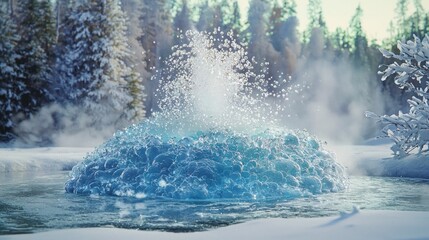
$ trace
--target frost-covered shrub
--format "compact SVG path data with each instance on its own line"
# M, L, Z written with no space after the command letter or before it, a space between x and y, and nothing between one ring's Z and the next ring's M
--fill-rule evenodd
M384 135L394 141L395 145L391 147L395 155L403 156L408 154L415 149L420 153L429 151L429 107L428 103L429 95L429 84L428 80L429 72L429 37L427 34L421 41L418 37L414 37L414 41L398 42L399 54L380 49L385 58L392 58L396 60L393 64L387 65L385 69L379 72L382 76L383 81L393 76L396 85L400 88L412 93L413 96L406 101L409 103L410 109L408 113L404 113L400 112L396 115L386 116L378 116L372 113L367 113L367 116L377 119L383 126L383 131Z

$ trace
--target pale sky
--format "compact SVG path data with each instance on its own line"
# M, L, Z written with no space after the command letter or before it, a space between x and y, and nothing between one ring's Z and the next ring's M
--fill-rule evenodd
M389 36L388 30L390 21L394 19L395 13L395 9L397 0L322 0L323 13L329 29L329 31L333 31L338 27L346 29L358 5L360 4L363 10L362 25L369 39L374 39L381 40ZM308 0L296 0L297 6L298 4L297 12L300 23L299 29L301 30L305 29L307 25L307 8ZM242 8L242 15L247 14L249 0L239 0ZM422 4L426 11L429 11L429 0L421 0ZM408 8L411 14L414 11L414 7L412 3ZM411 3L414 1L408 1Z

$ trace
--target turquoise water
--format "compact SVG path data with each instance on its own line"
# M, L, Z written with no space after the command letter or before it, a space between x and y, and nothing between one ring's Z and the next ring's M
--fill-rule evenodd
M187 201L171 200L160 198L150 198L138 199L130 197L100 196L85 196L66 193L64 189L64 183L68 178L68 172L44 173L4 173L0 174L0 234L9 234L30 233L55 229L91 227L113 227L148 230L157 230L177 232L200 231L229 225L257 218L279 217L283 218L328 216L337 214L341 211L349 211L355 206L365 209L378 210L429 211L429 180L397 178L363 177L351 177L348 189L342 192L321 194L293 200L253 201L236 201L232 200L212 201Z

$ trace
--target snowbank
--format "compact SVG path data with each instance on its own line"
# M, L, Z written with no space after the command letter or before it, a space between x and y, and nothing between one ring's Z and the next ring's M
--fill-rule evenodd
M393 157L390 148L392 144L383 142L367 142L367 145L340 145L328 146L327 148L335 153L336 157L336 160L346 167L349 174L354 175L382 176L385 177L398 177L421 178L429 179L429 156L421 155L411 155L400 159Z
M412 155L399 159L395 158L379 159L375 161L372 161L368 159L360 161L358 166L364 173L366 175L380 176L389 177L401 177L418 178L422 178L429 179L429 156L421 155Z
M0 148L0 172L10 172L33 171L47 172L51 171L70 170L75 165L82 160L87 153L94 150L91 148L69 148L60 147L56 148Z
M266 240L275 239L346 239L350 240L357 239L393 239L397 240L406 239L429 239L429 230L428 226L429 216L429 212L409 212L387 211L354 211L351 213L342 215L338 217L283 219L261 219L204 232L188 233L171 233L163 232L130 230L110 228L96 228L80 229L60 230L24 235L16 235L0 236L0 239L15 240L40 239L49 240L72 240L101 239L105 240L116 239L138 240L142 239L159 240L168 239L183 240L202 239L206 240L215 239L247 239L245 240L262 239Z

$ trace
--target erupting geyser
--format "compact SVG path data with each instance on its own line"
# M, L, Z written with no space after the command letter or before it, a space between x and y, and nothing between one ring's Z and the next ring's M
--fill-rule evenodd
M280 104L276 104L272 99L281 97L280 93L271 93L266 90L268 81L262 73L254 73L251 63L244 48L232 40L231 36L218 33L219 39L203 33L187 32L189 43L176 48L167 63L170 67L162 76L157 94L160 99L159 103L160 111L150 118L115 134L115 136L99 147L82 162L74 167L65 186L67 192L81 194L92 194L155 198L160 197L175 199L258 199L291 198L326 192L335 192L346 188L346 178L344 169L335 162L331 154L323 149L318 140L305 132L282 129L276 121L284 110ZM277 87L274 82L270 88Z

